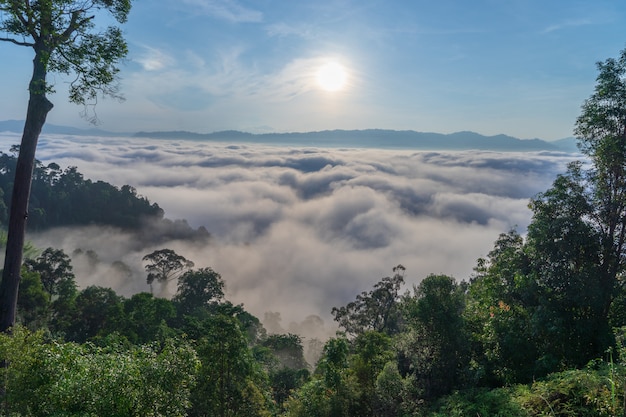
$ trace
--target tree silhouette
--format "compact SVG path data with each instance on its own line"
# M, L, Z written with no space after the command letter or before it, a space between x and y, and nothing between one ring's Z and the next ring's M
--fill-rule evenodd
M147 283L149 284L152 292L152 285L154 281L164 283L177 277L184 272L184 271L193 267L194 263L188 260L171 249L161 249L144 256L142 260L148 262L149 262L145 267L147 274Z

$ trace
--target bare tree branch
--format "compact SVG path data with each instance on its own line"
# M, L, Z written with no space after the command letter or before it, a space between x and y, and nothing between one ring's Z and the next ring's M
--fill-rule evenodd
M33 47L34 45L34 43L19 41L15 39L11 38L6 38L0 37L0 41L4 41L13 43L17 45L24 46Z

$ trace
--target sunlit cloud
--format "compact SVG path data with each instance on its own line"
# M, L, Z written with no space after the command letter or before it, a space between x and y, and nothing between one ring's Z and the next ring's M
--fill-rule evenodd
M342 62L342 58L322 56L292 59L274 72L263 72L258 68L245 65L241 59L242 49L236 47L220 51L212 62L206 62L199 57L194 55L184 57L190 68L182 62L175 66L167 66L170 61L167 56L151 49L149 54L140 60L144 68L153 72L146 74L145 72L133 74L127 81L129 88L143 91L145 96L162 107L177 109L183 111L197 111L208 107L217 97L223 102L272 103L283 103L321 89L317 77L319 70L330 62ZM348 93L354 87L356 77L352 74L344 82ZM348 68L343 62L342 66L348 75Z

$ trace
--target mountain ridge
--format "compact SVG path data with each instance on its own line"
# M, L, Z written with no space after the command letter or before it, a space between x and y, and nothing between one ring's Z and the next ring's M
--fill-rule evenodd
M94 128L86 129L50 124L45 124L42 133L55 134L66 134L82 136L130 137L160 139L178 139L200 141L224 141L242 143L246 142L272 144L336 147L420 149L425 150L483 150L506 151L554 151L577 152L576 142L575 138L565 138L554 141L548 141L536 138L532 139L521 139L503 134L488 136L470 131L461 131L447 134L430 132L421 132L413 130L371 129L350 130L340 129L303 132L269 133L252 133L235 130L227 130L208 133L199 133L182 130L170 131L141 131L134 133L117 133ZM0 121L0 132L5 131L21 133L25 121L14 120Z

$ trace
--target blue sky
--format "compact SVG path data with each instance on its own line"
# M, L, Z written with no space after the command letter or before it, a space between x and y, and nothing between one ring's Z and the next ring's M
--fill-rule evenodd
M334 1L242 0L146 0L135 2L128 23L123 26L130 50L127 62L122 65L120 73L125 102L101 99L96 106L101 128L114 131L162 130L187 130L201 132L235 129L253 132L383 128L449 133L466 129L489 135L503 133L522 138L557 139L570 136L582 102L592 93L596 75L595 62L616 56L626 45L626 2L615 0L437 0L338 0ZM0 41L0 92L0 120L24 118L31 61L31 50ZM51 123L90 128L79 115L81 108L67 103L66 79L52 75L57 91L51 98L55 105L47 120ZM318 69L330 61L343 66L347 83L338 91L325 91L315 79Z

